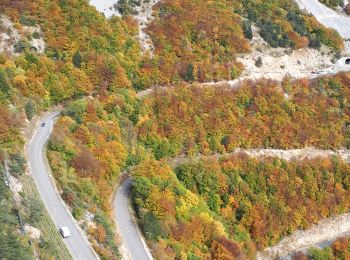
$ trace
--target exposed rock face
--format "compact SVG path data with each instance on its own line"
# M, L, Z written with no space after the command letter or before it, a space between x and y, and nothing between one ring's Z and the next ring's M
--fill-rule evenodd
M90 4L94 6L98 11L103 13L107 19L108 18L109 18L113 16L113 15L120 16L120 14L116 9L115 11L114 5L118 3L118 0L103 0L105 1L97 0L90 0Z
M16 178L14 176L10 175L9 178L9 182L10 188L13 193L14 198L17 203L21 203L22 198L20 194L22 192L23 186L21 182Z
M153 54L154 48L152 40L148 34L145 31L147 27L152 20L153 19L152 10L153 6L159 2L161 0L151 0L149 1L142 1L140 6L136 8L138 15L134 17L136 18L136 19L139 23L139 38L141 47L143 52L149 52L152 56Z
M40 230L36 228L26 224L24 227L25 231L29 234L30 238L38 240L39 239L41 235L41 231Z
M350 232L350 213L344 213L344 214L330 218L322 220L319 224L313 226L306 230L300 230L293 232L293 234L283 239L277 244L262 251L258 253L257 258L258 260L269 259L278 259L286 257L290 255L299 251L306 253L308 248L312 247L322 247L329 244L336 239L342 236L349 236Z
M24 26L19 29L15 27L13 22L9 18L5 16L0 16L0 53L7 53L13 55L17 53L21 52L21 48L25 46L39 53L43 53L45 49L46 44L42 36L42 29L38 26Z
M20 36L18 31L14 26L12 22L8 17L3 16L1 17L0 18L0 52L3 52L13 54L14 52L14 45L20 40Z
M42 31L40 27L38 26L28 27L30 26L24 26L23 28L26 33L31 35L35 35L40 36L36 38L32 38L29 42L31 46L32 47L39 53L43 53L45 50L46 44L44 40L41 35L42 35Z
M146 33L146 29L149 24L153 19L152 10L153 6L161 0L140 0L136 5L134 9L135 13L134 17L137 21L139 25L139 40L142 52L145 53L149 53L152 57L154 49L153 43L151 37ZM108 19L114 15L120 16L120 13L115 9L116 4L117 6L118 0L108 0L104 1L94 0L90 0L90 4L96 7L96 9L104 14Z

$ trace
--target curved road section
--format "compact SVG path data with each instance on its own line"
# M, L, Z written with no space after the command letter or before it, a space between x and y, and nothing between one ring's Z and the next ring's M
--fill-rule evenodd
M139 229L133 218L133 212L129 204L128 200L132 185L132 181L130 177L119 187L115 196L114 202L113 202L115 218L123 239L123 241L130 255L133 260L149 260L153 259L143 239Z
M317 0L296 0L296 1L301 9L305 9L313 15L315 16L318 21L326 26L334 29L338 31L340 35L344 38L350 38L350 17L342 15L322 4Z
M51 172L47 163L45 155L45 146L53 126L55 117L59 115L59 112L54 112L43 118L39 125L33 138L28 147L28 155L31 172L36 185L42 200L50 216L57 227L62 226L68 227L71 233L71 237L63 239L74 260L86 260L99 259L93 250L85 236L82 233L75 223L73 217L65 206L63 201L58 193L51 177Z

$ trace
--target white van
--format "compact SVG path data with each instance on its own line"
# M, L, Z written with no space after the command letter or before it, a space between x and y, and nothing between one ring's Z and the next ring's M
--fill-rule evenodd
M60 226L59 231L63 238L65 238L70 237L71 233L70 235L70 229L69 231L68 227L63 226L65 227L61 227Z

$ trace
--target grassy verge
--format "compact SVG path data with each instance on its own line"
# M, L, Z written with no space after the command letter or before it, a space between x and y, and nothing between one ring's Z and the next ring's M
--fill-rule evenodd
M56 259L68 260L72 258L57 230L57 228L51 219L44 205L36 188L35 184L33 180L30 176L23 176L21 180L23 187L23 193L25 200L35 204L34 210L28 214L29 221L25 221L32 224L41 231L41 238L35 247L37 247L40 252L42 259L54 257Z

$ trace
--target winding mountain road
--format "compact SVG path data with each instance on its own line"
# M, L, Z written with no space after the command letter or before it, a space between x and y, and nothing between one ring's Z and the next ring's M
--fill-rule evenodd
M74 258L79 259L93 259L93 254L89 254L90 250L83 237L75 227L70 215L66 211L58 195L55 191L52 183L45 167L43 149L50 132L53 122L54 114L46 120L46 127L39 130L31 145L33 155L29 154L32 168L35 174L33 174L44 202L50 214L57 225L65 225L69 227L73 233L71 239L64 239ZM141 236L137 225L133 219L133 214L128 199L131 187L131 179L129 179L121 185L117 191L113 202L115 218L123 239L125 245L132 259L136 260L151 259L152 258ZM350 38L350 18L340 15L334 11L322 5L316 0L297 0L300 7L313 14L321 23L338 31L343 38ZM100 1L92 0L91 3L99 8L109 16L112 11L106 7L112 0L105 1L102 6ZM333 74L343 70L350 70L342 63L330 69L329 73ZM266 155L267 151L249 151L251 156L260 156L261 152ZM276 156L284 157L284 152L280 151L273 151L272 154ZM150 94L153 90L148 90L137 94L143 96ZM232 85L236 85L239 82L227 82ZM333 151L327 151L328 155L333 155ZM309 156L314 155L315 151L311 151ZM292 156L298 157L298 153ZM290 156L290 151L286 156ZM311 78L316 77L312 74ZM87 254L82 256L78 254Z
M74 260L93 260L98 259L98 257L90 245L90 244L80 229L76 225L72 216L66 207L63 201L58 193L51 177L51 172L46 159L45 152L45 146L51 132L54 122L55 117L59 116L59 112L54 112L42 118L33 138L28 147L28 156L31 173L43 202L50 216L57 227L62 226L67 226L71 233L71 237L62 239L63 240ZM44 126L41 124L45 123Z
M128 252L133 260L151 260L152 257L142 237L138 227L133 218L133 213L128 200L130 193L133 179L129 178L119 187L116 193L113 205L115 217L117 224L123 239L123 241Z

